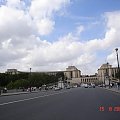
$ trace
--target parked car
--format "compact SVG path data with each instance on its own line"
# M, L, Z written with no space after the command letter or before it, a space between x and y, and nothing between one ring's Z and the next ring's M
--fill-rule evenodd
M84 88L88 88L88 84L86 84L85 83Z
M92 88L92 85L88 85L89 88Z
M92 87L95 88L95 84L93 84Z
M103 87L103 85L101 84L99 85L97 86L99 87Z
M93 88L95 88L95 84L92 83L91 86Z
M66 89L70 89L70 86L67 86Z
M62 89L58 87L54 87L55 92L56 91Z
M7 87L3 88L3 93L7 93L7 88L5 88Z

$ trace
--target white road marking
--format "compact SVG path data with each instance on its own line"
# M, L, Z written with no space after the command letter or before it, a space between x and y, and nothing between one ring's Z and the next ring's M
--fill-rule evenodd
M31 98L29 98L21 100L13 101L5 103L0 104L0 106L11 104L25 101L36 99L46 97L60 94L68 92L69 91L63 91L65 92L60 92L52 94L40 96L35 97Z

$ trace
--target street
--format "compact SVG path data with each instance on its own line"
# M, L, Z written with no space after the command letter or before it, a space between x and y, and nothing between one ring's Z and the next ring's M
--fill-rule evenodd
M55 91L46 91L35 93L17 95L0 97L0 120L120 120L120 110L115 110L115 108L119 107L120 109L120 94L100 88L84 88L78 87L80 88L73 88L65 90Z

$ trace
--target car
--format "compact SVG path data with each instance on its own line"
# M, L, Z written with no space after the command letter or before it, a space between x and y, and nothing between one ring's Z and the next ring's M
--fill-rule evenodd
M101 84L99 85L97 86L99 87L103 87L103 85Z
M70 86L67 86L66 89L70 89Z
M92 88L92 85L88 85L89 88Z
M62 89L59 87L54 87L55 92L56 91Z
M92 88L95 88L95 84L91 84Z
M75 85L74 84L73 88L77 88L79 86Z
M86 84L85 83L84 88L88 88L88 84Z

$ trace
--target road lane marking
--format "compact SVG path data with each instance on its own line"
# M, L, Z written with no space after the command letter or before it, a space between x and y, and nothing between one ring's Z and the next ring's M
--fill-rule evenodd
M68 91L63 91L65 92L60 92L47 95L39 96L31 98L24 99L22 100L18 100L5 103L1 103L0 106L11 104L25 101L36 99L46 97L60 94L70 92Z

